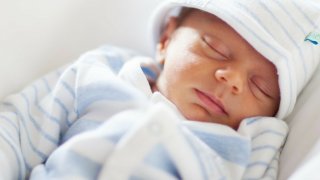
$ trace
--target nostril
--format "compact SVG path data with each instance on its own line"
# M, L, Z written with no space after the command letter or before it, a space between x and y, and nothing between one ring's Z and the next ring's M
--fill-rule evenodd
M227 80L224 76L220 76L220 80L224 82L227 82Z
M232 86L233 92L238 93L239 92L239 88L236 86Z
M221 82L227 82L227 76L226 78L227 74L226 75L227 71L224 69L218 69L214 72L216 73L214 74L217 80Z
M242 92L243 80L244 79L242 75L238 71L228 68L230 69L218 69L215 73L216 79L229 87L229 91L230 89L232 93L237 94Z

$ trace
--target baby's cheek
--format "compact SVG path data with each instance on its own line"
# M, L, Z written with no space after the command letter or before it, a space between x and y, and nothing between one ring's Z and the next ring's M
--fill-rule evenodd
M254 103L248 99L244 99L242 102L238 103L234 103L231 111L231 114L235 120L239 120L239 121L246 118L254 116L261 115L262 112L260 107L261 106L256 103Z

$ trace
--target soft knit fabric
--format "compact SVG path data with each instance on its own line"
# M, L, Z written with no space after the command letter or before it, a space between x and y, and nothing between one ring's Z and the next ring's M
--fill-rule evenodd
M279 77L279 83L281 94L281 100L279 109L276 117L283 119L293 110L297 97L314 72L319 63L320 57L320 47L319 43L320 39L320 0L240 0L167 0L156 10L151 22L151 31L153 38L152 44L155 44L158 40L159 36L168 16L178 13L181 7L190 7L206 11L219 17L233 28L245 39L260 53L272 62L276 66Z

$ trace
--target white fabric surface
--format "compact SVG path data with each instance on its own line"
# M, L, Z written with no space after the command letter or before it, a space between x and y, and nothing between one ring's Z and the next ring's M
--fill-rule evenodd
M319 109L320 105L320 68L318 67L315 75L298 98L297 104L292 113L286 120L288 124L290 129L286 144L283 150L282 155L280 159L280 169L279 178L282 180L288 179L294 173L301 168L306 172L308 171L313 177L319 177L319 173L317 169L313 167L309 167L308 162L314 159L319 158L320 150L320 113Z

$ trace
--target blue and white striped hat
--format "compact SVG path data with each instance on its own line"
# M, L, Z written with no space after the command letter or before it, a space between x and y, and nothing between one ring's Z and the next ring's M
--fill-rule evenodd
M281 94L280 106L278 111L276 117L281 118L285 118L293 109L298 95L309 80L317 67L320 59L320 0L166 0L156 10L151 22L151 31L153 38L153 45L157 42L161 32L166 22L166 19L174 13L179 11L183 7L190 7L202 10L208 12L217 16L231 26L259 52L268 59L276 66L279 77L279 83Z

